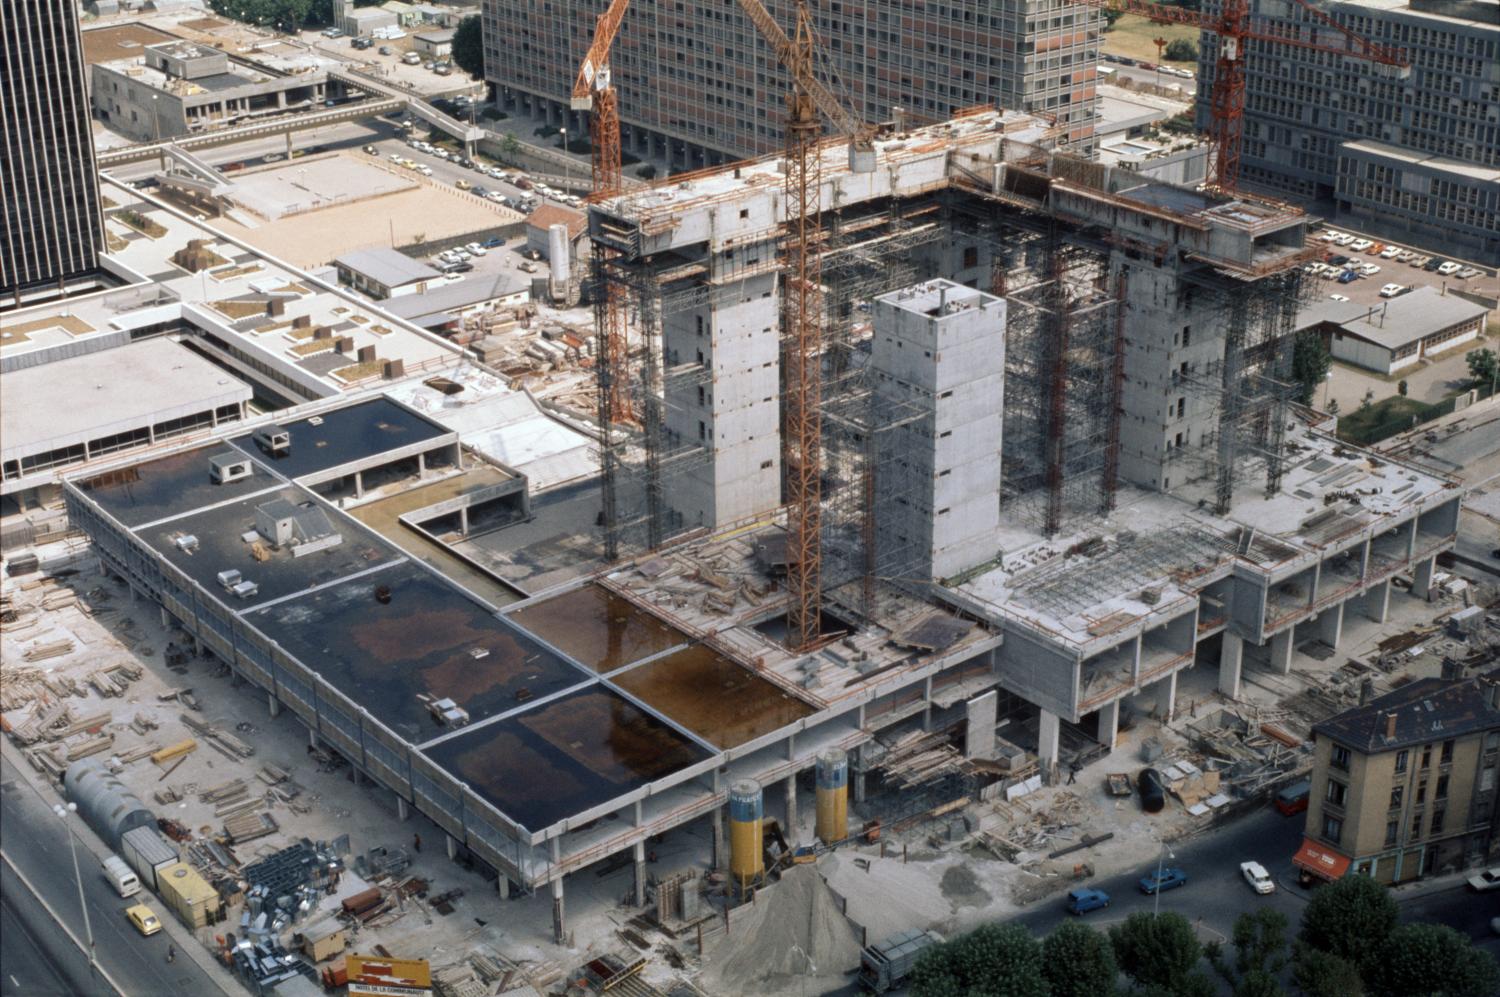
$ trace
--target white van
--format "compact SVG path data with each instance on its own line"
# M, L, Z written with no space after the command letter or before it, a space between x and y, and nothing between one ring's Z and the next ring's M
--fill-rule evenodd
M141 891L141 884L138 876L123 859L112 855L103 861L103 869L106 877L117 892L122 897L129 897Z

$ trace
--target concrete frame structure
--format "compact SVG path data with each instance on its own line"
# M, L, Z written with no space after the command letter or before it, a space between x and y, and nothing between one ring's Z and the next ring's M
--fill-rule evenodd
M1337 0L1317 6L1318 16L1330 18L1371 41L1406 52L1413 68L1406 81L1360 59L1257 41L1245 61L1245 105L1242 180L1304 198L1334 201L1338 212L1369 232L1494 264L1500 261L1500 187L1500 27L1493 4L1477 0ZM1295 4L1251 3L1252 16L1270 32L1310 37L1319 30L1313 13ZM1199 130L1207 130L1218 50L1218 37L1206 32L1201 38L1196 114ZM1209 0L1203 11L1217 16L1218 0Z
M878 123L905 113L909 120L940 121L962 109L983 104L1053 115L1070 147L1089 152L1096 106L1096 69L1104 19L1100 8L1052 0L1006 0L998 5L966 0L927 9L894 0L860 0L812 13L829 60L828 75L861 119ZM610 58L619 99L623 150L669 161L673 169L697 169L782 147L782 98L790 83L773 53L737 5L687 10L654 0L639 0L631 6ZM521 0L484 0L485 75L503 106L542 114L574 135L586 133L587 123L569 110L570 89L591 37L592 20L606 5L537 7ZM766 7L783 26L794 23L789 5L773 0Z

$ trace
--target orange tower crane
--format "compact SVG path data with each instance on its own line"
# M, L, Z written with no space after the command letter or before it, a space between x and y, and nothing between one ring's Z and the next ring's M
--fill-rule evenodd
M593 41L583 61L572 91L570 106L575 111L591 111L592 191L595 198L611 196L620 193L622 171L618 101L608 61L610 48L627 11L629 0L612 0L606 11L598 17ZM610 283L604 293L596 295L595 314L607 352L610 371L607 395L609 423L629 422L633 416L628 391L624 291ZM595 243L595 274L602 278L601 251Z
M1402 50L1370 41L1342 26L1308 0L1291 0L1310 13L1316 23L1300 26L1252 25L1249 0L1223 0L1217 13L1198 11L1141 0L1080 0L1080 2L1115 12L1136 14L1159 24L1185 24L1219 36L1219 44L1211 103L1211 139L1215 154L1213 186L1228 192L1237 186L1242 143L1245 94L1244 58L1249 40L1350 56L1396 69L1399 79L1409 75L1410 64Z
M797 0L797 21L790 38L758 0L737 0L792 77L785 140L785 260L783 268L782 311L786 395L782 451L788 479L787 565L789 597L786 644L793 650L805 650L818 642L821 605L821 517L822 291L817 241L821 228L820 213L822 114L850 141L850 165L857 173L874 170L873 130L856 119L816 76L816 44L811 15L805 0Z

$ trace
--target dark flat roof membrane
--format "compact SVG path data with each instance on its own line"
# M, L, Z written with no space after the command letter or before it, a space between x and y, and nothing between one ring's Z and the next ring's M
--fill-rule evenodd
M445 733L417 695L452 699L476 723L587 680L590 674L500 619L422 566L406 563L350 580L249 614L244 619L400 735L417 744Z
M252 461L252 475L223 485L211 482L209 458L223 453L225 448L220 441L206 446L168 455L78 482L80 489L126 526L132 528L164 518L191 512L202 507L273 487L280 482L258 463Z
M287 477L295 479L334 467L374 457L386 452L448 434L444 428L381 396L356 405L334 409L315 416L281 424L291 435L289 452L272 458L253 442L253 432L234 437L230 442L243 451L256 457ZM354 356L342 356L338 366L355 363Z
M535 831L623 795L709 757L706 750L609 689L595 685L424 749L426 755L488 802L530 831Z
M507 617L518 626L536 635L581 663L600 672L608 672L652 655L689 642L691 638L601 586L590 584L510 613Z

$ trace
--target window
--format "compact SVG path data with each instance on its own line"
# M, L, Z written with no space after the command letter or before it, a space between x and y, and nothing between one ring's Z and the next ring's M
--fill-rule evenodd
M1325 816L1323 821L1322 836L1325 840L1335 844L1340 841L1342 830L1342 820L1338 818L1330 816Z
M978 265L978 260L977 247L970 246L963 249L963 268L972 268Z
M1331 748L1330 764L1334 767L1345 771L1349 771L1350 759L1350 752L1348 748L1335 744ZM1396 771L1400 771L1405 767L1402 764Z
M1407 770L1408 757L1409 753L1407 750L1400 750L1395 757L1395 772L1402 773Z
M1191 329L1190 325L1185 325L1182 330L1181 345L1185 347L1190 345L1191 337Z
M1421 767L1425 769L1430 766L1430 762L1432 746L1427 744L1422 750Z
M1400 786L1396 786L1392 788L1390 796L1390 809L1399 809L1402 804L1404 792L1404 787Z
M1388 821L1386 826L1385 845L1390 846L1396 844L1399 831L1399 826L1398 821Z
M1434 835L1442 833L1445 815L1445 809L1438 808L1433 811L1429 826L1429 833Z
M1425 782L1421 782L1417 787L1415 798L1415 805L1421 805L1426 802L1427 786Z
M1436 784L1434 799L1439 800L1447 799L1448 794L1449 776L1445 774L1439 777Z
M1417 813L1413 818L1410 839L1414 841L1421 837L1422 813Z
M1445 764L1452 762L1455 742L1452 738L1442 743L1440 758L1440 763Z
M1330 779L1327 784L1325 795L1326 801L1339 807L1344 807L1347 795L1347 786L1340 782Z

